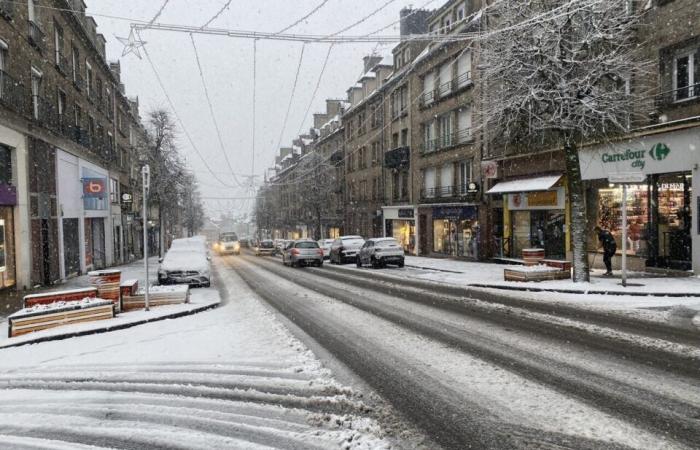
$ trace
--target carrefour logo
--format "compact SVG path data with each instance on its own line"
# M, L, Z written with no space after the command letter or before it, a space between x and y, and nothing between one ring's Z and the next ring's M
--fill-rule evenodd
M648 152L644 150L637 150L627 149L623 152L613 153L604 153L601 158L603 163L609 163L630 161L630 167L644 170L646 157L647 153L654 161L662 161L667 158L671 151L669 147L662 143L656 143Z
M664 160L671 152L670 148L666 145L662 143L658 143L649 151L649 155L655 160L660 161Z

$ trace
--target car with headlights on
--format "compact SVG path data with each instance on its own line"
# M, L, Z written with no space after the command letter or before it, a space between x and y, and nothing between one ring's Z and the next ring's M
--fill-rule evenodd
M312 266L322 267L323 263L323 251L319 246L317 242L310 239L303 239L299 240L291 241L283 251L282 256L283 264L293 267L300 266Z
M240 243L237 234L234 232L227 232L219 234L219 239L215 245L214 249L219 255L223 255L230 254L240 255L241 244Z
M357 256L356 263L357 267L362 267L366 265L370 265L374 268L378 268L385 267L389 264L396 265L399 267L404 267L404 249L395 238L387 237L385 238L373 238L366 241L360 250Z
M342 236L334 240L331 246L331 250L329 258L331 264L343 264L356 261L356 257L361 247L365 244L365 239L358 235L349 235L347 236Z

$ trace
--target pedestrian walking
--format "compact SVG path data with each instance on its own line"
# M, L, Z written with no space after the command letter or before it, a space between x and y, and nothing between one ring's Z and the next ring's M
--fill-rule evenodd
M606 267L606 272L603 276L612 276L612 258L615 254L617 249L617 245L615 240L612 234L607 230L603 229L599 226L596 226L594 229L598 236L599 243L603 246L603 260Z

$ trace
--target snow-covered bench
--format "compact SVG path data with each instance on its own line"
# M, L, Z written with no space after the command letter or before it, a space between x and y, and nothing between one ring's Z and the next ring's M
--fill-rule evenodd
M540 261L547 266L555 268L565 271L570 271L572 267L571 261L565 260L547 259Z
M85 298L96 298L98 292L97 288L90 287L92 288L87 288L68 290L56 291L37 294L31 294L23 297L23 308L29 308L38 305L47 305L62 302L82 300Z
M505 281L514 281L525 282L534 281L536 282L549 280L568 279L571 277L571 272L560 268L543 265L538 265L536 266L510 267L504 269L504 277Z
M114 318L115 308L113 301L87 297L80 300L66 301L60 301L49 304L38 303L33 306L27 307L9 316L8 321L9 325L8 330L9 338L33 332L65 325Z
M158 306L176 304L188 303L190 294L188 285L169 285L167 286L154 286L149 288L149 306ZM122 307L123 311L128 311L138 309L143 309L145 306L145 291L142 287L132 295L122 295Z

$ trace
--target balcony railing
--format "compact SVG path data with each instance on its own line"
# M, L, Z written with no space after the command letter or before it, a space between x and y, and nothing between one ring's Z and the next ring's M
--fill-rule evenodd
M435 139L423 142L421 153L426 154L441 150L442 149L451 147L467 143L472 140L471 133L471 129L465 128L446 135L441 136Z
M437 90L431 90L426 92L425 92L420 96L419 101L419 105L422 107L427 107L431 105L435 102L437 95Z
M465 73L458 75L459 76L452 81L452 90L455 91L473 84L470 71L465 72Z
M421 199L451 199L465 197L472 194L468 192L468 183L452 186L444 186L428 188L423 188L421 191Z
M44 42L45 36L43 32L38 25L38 24L32 21L28 21L28 37L29 43L42 52L44 49Z
M9 20L13 18L15 12L15 8L14 1L10 0L0 0L0 16L1 16Z
M32 115L35 121L47 128L58 133L60 130L60 126L59 115L56 106L39 95L31 95Z
M21 114L26 112L26 97L24 88L12 77L4 71L0 71L0 102L3 106Z

